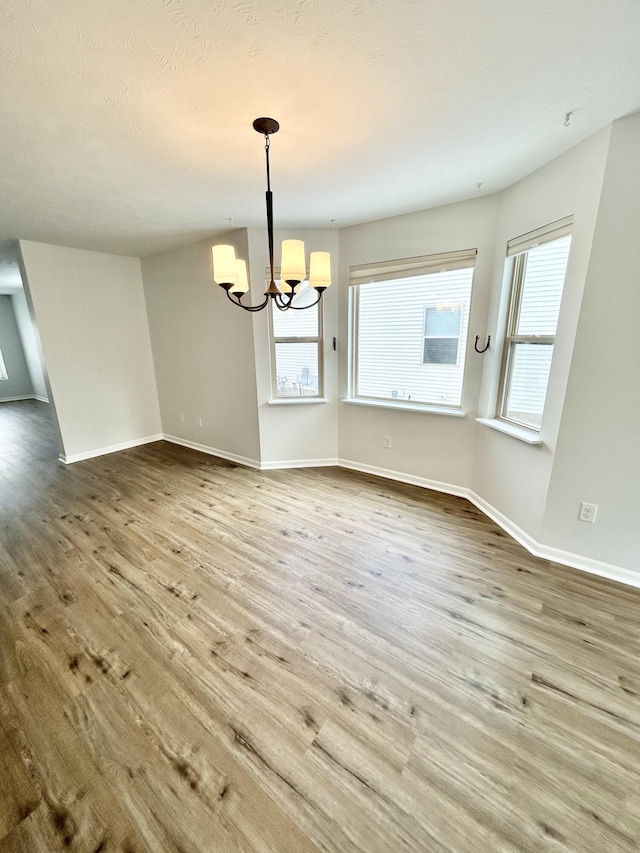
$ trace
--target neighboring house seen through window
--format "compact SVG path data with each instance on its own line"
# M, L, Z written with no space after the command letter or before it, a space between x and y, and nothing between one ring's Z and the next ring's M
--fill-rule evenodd
M352 371L351 396L354 400L391 402L404 405L460 409L461 404L473 273L476 256L475 249L445 255L436 255L352 268L350 278L351 340Z
M423 364L458 364L460 337L462 327L463 305L442 306L437 305L425 308L425 335L423 357Z
M571 218L551 225L512 241L508 245L512 272L506 333L502 361L501 390L498 408L498 418L536 431L540 430L550 374L557 325L571 241Z

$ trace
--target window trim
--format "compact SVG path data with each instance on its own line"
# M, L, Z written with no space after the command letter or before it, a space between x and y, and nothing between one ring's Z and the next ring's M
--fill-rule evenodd
M347 403L435 414L466 416L461 404L454 406L408 399L396 399L358 396L356 392L358 387L358 365L359 333L357 319L359 315L359 285L377 282L391 281L423 275L461 269L472 269L472 279L468 310L470 323L478 249L472 248L463 250L350 266L349 272L348 327L349 335L348 358L348 396L342 400ZM462 390L464 395L464 383L468 365L465 359ZM461 348L461 334L459 338L457 367L459 363ZM461 314L461 330L465 318ZM426 337L422 334L422 349ZM425 365L420 354L420 366ZM466 345L468 345L469 333L468 327ZM425 307L436 303L426 302ZM439 365L450 368L455 365Z
M274 310L279 310L271 301L268 312L268 322L270 349L270 375L271 393L269 403L279 403L284 401L299 402L303 400L308 401L324 401L324 336L323 299L317 305L318 329L318 336L280 336L276 337L273 322ZM318 393L314 395L286 396L279 396L277 382L276 343L317 343L318 355ZM274 280L278 283L280 270L274 270Z
M508 278L509 282L509 299L505 325L505 334L503 339L495 420L528 432L534 435L540 435L549 384L547 386L541 419L541 425L537 427L509 417L504 414L508 396L508 384L513 364L514 344L523 343L533 345L543 345L555 347L556 335L518 335L516 331L520 316L521 306L527 262L528 252L537 246L556 241L572 233L573 216L569 216L508 241L507 246L507 263L511 264ZM565 282L569 261L569 257L565 271Z
M9 379L2 353L0 349L0 381L7 380Z

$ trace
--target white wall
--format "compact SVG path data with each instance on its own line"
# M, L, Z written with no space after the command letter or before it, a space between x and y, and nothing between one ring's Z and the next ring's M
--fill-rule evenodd
M348 363L348 286L349 266L472 248L479 249L474 277L462 407L467 417L459 418L436 414L341 404L339 425L341 458L358 465L384 469L467 489L471 481L477 409L483 358L474 352L474 338L477 333L484 342L491 282L498 197L488 196L461 203L341 229L340 234L340 397L347 397ZM392 449L383 448L384 435L392 436Z
M489 330L492 336L492 348L485 358L480 410L483 417L494 417L496 410L497 383L507 301L501 297L509 281L503 281L507 240L569 215L574 214L572 242L561 307L546 405L541 429L542 447L533 446L478 424L471 484L473 491L537 541L541 541L543 518L559 429L583 290L588 267L606 160L610 130L606 128L501 193L495 243L494 274L491 301Z
M139 443L160 433L160 419L139 260L135 259L20 240L21 263L25 288L31 301L40 336L62 444L62 454L68 460L83 454L93 454L124 444Z
M271 397L270 353L267 309L253 315L253 332L255 343L255 361L260 429L260 457L264 465L295 461L304 464L326 461L335 461L338 455L338 353L332 349L332 338L338 335L338 313L339 297L338 274L338 231L331 229L289 229L274 232L275 264L279 264L281 240L286 239L303 239L308 257L310 251L330 251L332 258L332 285L325 293L322 300L324 331L324 395L329 402L323 403L268 404ZM266 229L249 229L249 255L253 302L258 303L263 297L265 286L265 272L269 262Z
M24 291L12 294L12 302L28 368L33 388L34 395L43 400L48 400L48 395L43 368L41 361L37 332L31 319L29 309Z
M639 572L640 534L637 513L640 503L640 382L638 375L640 364L640 190L640 113L613 123L604 180L565 402L543 525L542 539L556 547L588 556ZM599 505L595 525L579 522L577 517L581 499Z
M161 412L163 433L256 464L260 457L254 348L251 315L231 306L224 292L212 280L211 239L143 259L142 268ZM216 242L234 244L239 256L247 258L246 230L237 230L221 236Z

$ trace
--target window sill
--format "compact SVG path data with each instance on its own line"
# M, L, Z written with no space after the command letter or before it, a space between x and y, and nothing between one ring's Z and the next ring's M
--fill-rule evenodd
M508 435L533 446L542 446L543 442L538 433L526 429L497 419L485 418L477 418L476 422Z
M441 407L407 403L398 403L390 401L358 399L359 398L343 398L342 402L347 404L372 407L393 409L397 411L407 411L441 415L464 418L466 414L462 409Z
M286 406L293 405L303 405L327 403L329 402L329 398L319 397L292 397L290 398L286 398L272 399L267 401L267 405L273 405L278 406L282 405Z

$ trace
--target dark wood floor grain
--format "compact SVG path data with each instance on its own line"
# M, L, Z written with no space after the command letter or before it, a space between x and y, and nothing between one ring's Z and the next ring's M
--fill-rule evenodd
M309 851L463 853L630 853L640 848L640 592L533 558L466 501L335 469L258 472L161 442L65 467L58 463L47 405L30 401L0 405L0 852L219 851L302 853Z

